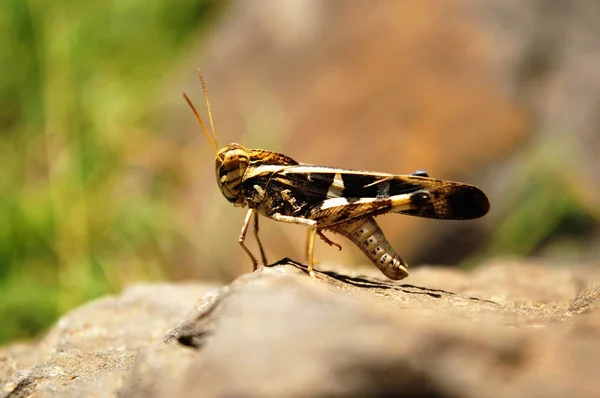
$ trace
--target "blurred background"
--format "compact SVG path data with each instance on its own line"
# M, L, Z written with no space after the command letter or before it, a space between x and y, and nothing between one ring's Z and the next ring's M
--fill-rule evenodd
M600 239L600 2L540 0L525 2L500 0L398 1L238 0L105 1L3 0L0 7L0 344L38 334L66 311L86 301L139 281L217 280L227 282L252 268L237 241L246 210L232 207L220 194L214 179L214 154L180 93L185 89L206 118L204 101L195 68L202 67L209 88L219 144L236 143L285 153L299 162L402 174L425 168L431 176L476 184L489 195L493 208L486 218L468 222L433 221L392 215L378 219L390 241L410 265L431 264L472 267L494 258L529 257L555 265L598 261ZM287 256L304 262L305 229L261 219L261 235L271 262ZM329 236L345 248L340 252L318 241L315 255L320 261L371 266L361 252L339 236ZM248 245L257 250L251 234Z

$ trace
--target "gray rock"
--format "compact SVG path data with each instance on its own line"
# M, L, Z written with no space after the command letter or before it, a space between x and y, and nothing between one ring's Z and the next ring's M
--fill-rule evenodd
M238 278L228 286L186 285L153 285L131 287L119 297L100 300L67 314L38 344L9 346L0 351L0 373L8 377L0 384L0 396L123 396L127 397L198 396L397 396L468 397L594 397L600 395L600 290L593 286L600 280L599 269L550 267L532 263L489 263L470 273L430 267L415 269L405 284L378 279L375 268L366 269L363 276L344 270L318 272L318 281L307 277L302 266L287 260L276 265ZM199 297L203 296L182 323L183 315Z
M164 346L162 339L165 330L170 327L189 311L189 304L216 286L205 284L186 284L174 285L162 284L158 285L138 285L130 287L121 296L103 298L75 310L61 318L55 326L37 343L10 346L0 350L0 391L0 397L19 397L33 395L46 397L111 396L122 386L138 352Z

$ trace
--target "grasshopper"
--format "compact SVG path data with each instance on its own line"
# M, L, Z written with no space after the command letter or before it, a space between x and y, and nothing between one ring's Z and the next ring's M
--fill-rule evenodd
M260 252L262 264L268 265L263 246L258 234L259 215L281 222L303 225L307 228L306 256L309 275L314 278L313 262L314 242L317 235L330 246L342 247L325 236L323 231L330 231L344 236L358 246L371 261L390 279L399 280L408 276L407 265L389 243L374 218L385 213L396 213L426 218L464 220L482 217L489 211L490 205L487 196L479 188L467 184L431 178L423 169L408 175L398 175L305 164L300 163L283 154L263 149L249 149L239 144L232 143L220 149L217 142L207 88L202 73L198 70L207 106L212 136L186 93L182 94L194 113L215 154L215 170L218 187L225 198L235 207L249 207L238 241L252 262L254 271L258 266L258 260L244 243L250 223L254 221L254 231Z

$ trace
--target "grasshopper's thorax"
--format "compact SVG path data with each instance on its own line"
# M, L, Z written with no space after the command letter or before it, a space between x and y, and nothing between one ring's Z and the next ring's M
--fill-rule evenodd
M226 146L219 151L216 157L215 169L218 186L225 198L236 206L244 207L247 203L245 198L241 195L241 191L244 175L248 167L250 158L248 150L244 147L235 143Z

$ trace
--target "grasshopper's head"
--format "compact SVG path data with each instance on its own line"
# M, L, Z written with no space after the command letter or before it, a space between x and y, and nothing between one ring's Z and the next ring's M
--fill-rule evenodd
M207 129L201 117L186 93L182 94L194 113L215 154L216 158L215 168L218 187L227 200L237 206L244 206L248 203L241 193L242 183L244 175L248 167L250 158L248 150L244 147L238 144L233 143L228 145L217 151L218 145L213 122L208 93L204 79L200 70L197 71L203 88L206 103L212 132L212 137Z
M247 202L241 194L242 183L244 175L248 167L250 157L247 149L240 144L232 143L219 150L216 156L215 169L216 177L218 186L225 198L236 206L244 206Z

